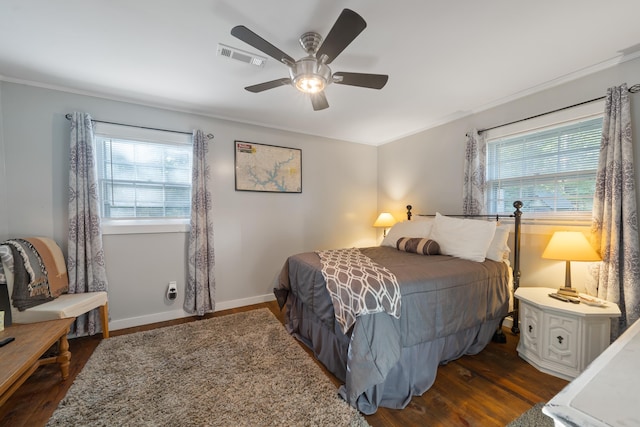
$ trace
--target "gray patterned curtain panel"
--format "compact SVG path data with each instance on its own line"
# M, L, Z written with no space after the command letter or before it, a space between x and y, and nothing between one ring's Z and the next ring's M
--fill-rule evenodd
M208 142L204 133L197 129L193 135L193 171L190 230L187 255L188 267L184 307L185 312L201 315L215 310L215 282L214 271L215 263L213 239L213 229L212 198L211 193L208 189L209 171L207 163Z
M97 176L94 152L94 139L92 119L88 113L74 112L71 119L70 146L68 249L67 265L69 280L69 293L81 293L99 291L107 291L108 286L105 267L97 187ZM101 332L100 311L96 309L77 318L71 333L76 336L92 335Z
M469 215L486 214L486 146L484 134L479 134L475 128L467 136L464 166L463 201L463 213Z
M593 208L592 231L592 241L602 258L602 262L595 264L590 271L591 275L587 288L589 293L618 304L622 313L621 317L612 321L611 335L614 340L629 326L640 317L640 279L639 244L632 141L632 132L629 94L626 84L608 89L607 94Z

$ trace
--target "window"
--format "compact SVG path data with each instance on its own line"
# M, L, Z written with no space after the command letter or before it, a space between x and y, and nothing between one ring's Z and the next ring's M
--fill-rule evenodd
M108 124L98 122L95 129L96 153L101 214L103 218L114 220L138 220L190 218L190 207L192 170L192 148L190 135Z
M590 217L592 208L602 129L603 109L602 103L597 103L598 107L591 106L586 109L600 111L596 114L573 113L582 117L550 123L554 118L545 118L546 124L531 129L532 123L517 125L521 128L529 126L528 130L501 130L487 135L487 211L492 214L513 211L512 204L514 200L521 200L528 217L559 217L584 218Z

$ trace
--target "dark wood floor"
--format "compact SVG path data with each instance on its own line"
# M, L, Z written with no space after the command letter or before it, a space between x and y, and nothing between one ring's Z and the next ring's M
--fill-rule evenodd
M490 343L479 355L465 356L440 368L434 386L422 395L414 398L404 410L379 409L376 414L366 417L371 426L504 426L538 402L547 401L566 385L566 381L541 373L518 357L515 349L518 338L507 332L507 344ZM70 349L72 356L69 378L62 383L57 365L47 365L39 368L0 409L0 426L24 427L43 427L100 341L101 337L88 337L70 340ZM267 307L283 322L283 318L275 301L231 310L222 311L206 317L214 317L263 307ZM194 319L181 319L172 321L111 332L114 336L186 322ZM337 380L323 368L325 372L334 383L339 384Z

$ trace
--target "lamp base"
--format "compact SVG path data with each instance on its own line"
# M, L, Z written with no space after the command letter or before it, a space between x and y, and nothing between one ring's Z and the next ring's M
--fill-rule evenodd
M571 287L560 287L557 293L561 295L569 296L574 297L579 297L579 294L577 290Z

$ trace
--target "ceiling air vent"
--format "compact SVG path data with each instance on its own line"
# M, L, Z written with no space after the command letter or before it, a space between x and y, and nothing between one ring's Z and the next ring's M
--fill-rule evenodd
M219 43L217 48L217 52L218 56L222 56L239 61L245 63L259 67L263 67L266 62L267 58L257 55L235 48Z

